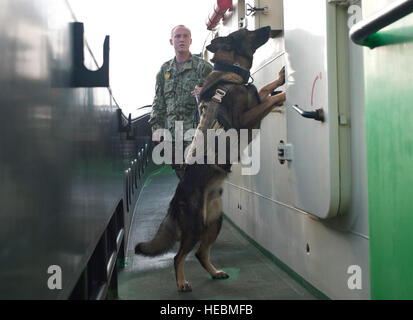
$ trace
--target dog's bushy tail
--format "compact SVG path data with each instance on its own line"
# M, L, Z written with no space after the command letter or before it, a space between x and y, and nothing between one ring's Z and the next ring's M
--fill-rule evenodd
M163 220L155 236L151 241L147 242L138 243L135 248L135 254L141 254L147 256L156 256L165 253L171 249L172 249L178 238L178 225L176 221L171 214L172 207L170 207L167 214Z

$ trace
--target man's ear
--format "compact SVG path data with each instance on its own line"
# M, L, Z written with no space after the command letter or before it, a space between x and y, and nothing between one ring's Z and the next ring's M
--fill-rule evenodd
M170 43L173 47L173 42L171 38L170 41Z

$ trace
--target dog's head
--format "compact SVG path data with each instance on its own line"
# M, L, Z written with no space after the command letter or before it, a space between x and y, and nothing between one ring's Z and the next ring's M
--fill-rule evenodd
M219 37L212 40L210 44L205 48L216 55L210 60L213 62L218 62L235 63L236 56L245 57L252 66L252 61L253 55L258 48L267 42L270 36L271 28L269 27L264 27L253 31L249 31L246 29L241 29L232 33L225 37Z

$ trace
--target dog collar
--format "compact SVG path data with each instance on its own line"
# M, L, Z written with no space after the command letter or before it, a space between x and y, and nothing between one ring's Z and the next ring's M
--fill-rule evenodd
M232 64L234 65L219 63L215 63L213 69L217 71L232 72L237 74L242 77L243 81L247 84L250 77L250 72L247 70L241 67L237 64Z

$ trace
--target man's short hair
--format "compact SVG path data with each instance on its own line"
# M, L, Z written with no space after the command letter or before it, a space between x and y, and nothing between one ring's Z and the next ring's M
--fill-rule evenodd
M176 28L181 27L187 29L189 32L191 37L191 30L187 27L184 25L178 25L174 27L171 31L171 38L173 38L173 36L175 29L178 29Z

